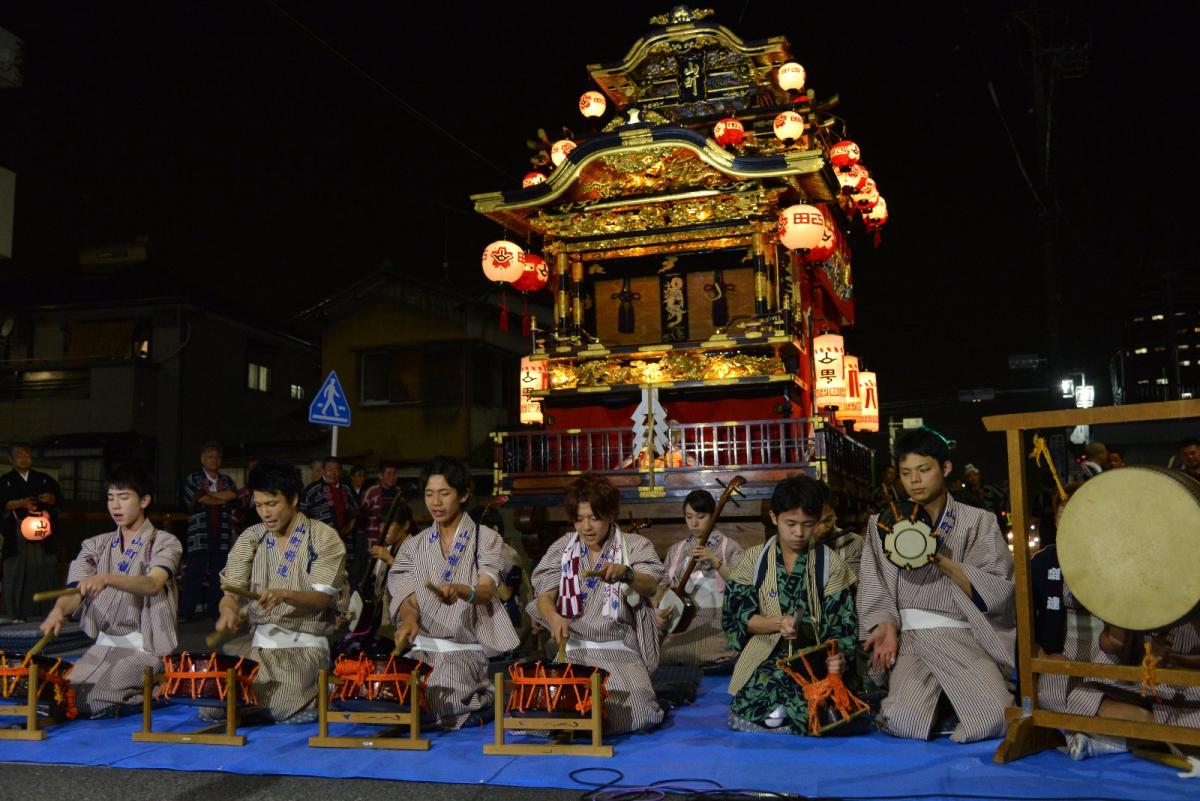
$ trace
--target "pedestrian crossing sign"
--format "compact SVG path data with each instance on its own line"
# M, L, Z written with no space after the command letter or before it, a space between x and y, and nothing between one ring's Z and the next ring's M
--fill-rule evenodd
M351 425L351 415L347 397L335 371L331 371L314 397L310 405L308 419L310 423L346 427Z

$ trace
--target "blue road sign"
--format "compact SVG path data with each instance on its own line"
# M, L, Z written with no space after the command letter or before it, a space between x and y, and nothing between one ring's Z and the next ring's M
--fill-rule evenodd
M308 419L310 423L347 427L351 425L351 416L348 401L335 371L331 371L314 397L310 405Z

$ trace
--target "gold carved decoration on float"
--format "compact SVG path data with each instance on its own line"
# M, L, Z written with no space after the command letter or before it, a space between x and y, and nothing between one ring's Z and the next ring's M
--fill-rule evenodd
M531 219L532 227L544 236L569 239L629 233L663 231L699 225L740 221L769 211L759 192L687 198L670 202L649 203L606 208L592 211L586 208L559 214L539 214Z

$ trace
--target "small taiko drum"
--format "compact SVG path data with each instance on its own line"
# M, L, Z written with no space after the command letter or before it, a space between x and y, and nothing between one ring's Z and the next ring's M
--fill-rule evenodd
M72 666L59 658L36 655L27 661L24 654L0 651L0 698L16 704L26 703L28 697L30 665L36 665L38 669L38 703L47 705L50 715L56 719L75 718L77 714L74 701L74 692L67 677Z
M1200 603L1200 572L1196 562L1200 547L1200 484L1182 473L1151 466L1129 466L1103 472L1087 480L1066 502L1058 528L1057 550L1063 578L1076 598L1101 620L1127 630L1149 631L1171 627L1194 613Z
M389 653L385 655L370 655L361 653L352 657L343 655L338 657L334 665L333 674L342 682L331 687L330 698L333 706L344 711L389 712L409 705L410 683L415 674L422 690L420 702L421 709L427 709L427 700L423 691L432 668L424 662Z
M837 651L837 642L830 640L823 643L806 648L785 659L778 660L776 666L794 680L807 700L809 732L817 736L841 736L867 733L870 729L869 706L846 688L840 675L827 673L827 659Z
M888 560L902 569L911 571L929 565L929 559L937 550L937 541L928 515L922 507L910 500L891 505L880 514L876 527L882 540L883 551Z
M224 707L227 702L227 673L232 668L235 672L235 683L236 703L241 706L253 706L258 703L252 685L259 668L258 661L216 653L191 654L184 652L176 655L164 656L164 678L159 690L158 698L174 704L207 707Z
M606 687L608 672L600 668L567 663L524 660L509 666L511 691L506 708L507 714L533 716L540 715L553 716L590 715L592 708L592 676L599 673L601 700L607 695Z

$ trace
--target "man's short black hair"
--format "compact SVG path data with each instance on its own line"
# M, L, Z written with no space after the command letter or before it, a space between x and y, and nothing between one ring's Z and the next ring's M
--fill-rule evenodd
M928 427L922 427L907 431L899 436L895 442L894 457L897 465L908 455L912 454L933 458L940 466L951 460L949 446L944 437Z
M32 454L33 450L33 447L31 443L24 441L18 441L10 444L9 449L10 455L15 453L18 449L24 450Z
M380 473L390 468L399 470L399 465L398 461L394 460L381 460L379 467Z
M322 460L322 466L326 465L332 462L336 463L340 465L341 461L338 456L330 455L326 455Z
M777 517L783 513L799 509L811 517L818 517L822 513L824 506L830 502L830 492L828 487L821 481L806 474L791 475L776 485L771 498L771 510Z
M684 502L684 506L691 509L698 514L713 514L715 510L716 505L711 493L705 490L694 490L685 497Z
M490 507L483 505L477 505L468 512L470 517L477 525L486 526L493 529L503 537L505 532L504 521L499 509L494 506Z
M460 497L468 493L470 486L470 475L468 469L461 461L445 456L437 456L424 466L419 477L419 487L422 494L431 476L436 475L441 475L451 487L455 489Z
M207 441L202 444L200 451L201 455L209 450L216 450L223 458L223 447L218 441Z
M364 466L355 466L350 469L350 474L352 477L360 473L365 474L366 470Z
M1200 439L1193 437L1189 437L1181 440L1179 444L1179 449L1182 450L1182 449L1194 446L1200 447Z
M293 465L273 460L262 460L250 471L246 484L248 489L252 492L258 491L271 495L278 493L290 500L298 496L302 490L303 486L299 469Z
M109 472L106 481L106 489L129 490L135 491L139 498L147 496L153 496L154 492L153 483L147 470L139 465L123 465L115 468Z
M381 537L386 537L387 531L393 523L402 526L407 522L413 521L413 513L402 495L398 495L393 501L390 506L381 527Z

